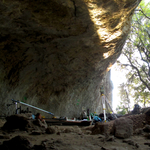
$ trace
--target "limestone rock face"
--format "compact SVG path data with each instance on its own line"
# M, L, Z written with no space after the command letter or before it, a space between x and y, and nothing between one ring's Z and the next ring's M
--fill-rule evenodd
M11 98L25 102L38 107L43 108L60 116L70 116L74 117L78 116L82 109L82 107L89 108L91 112L96 109L100 96L100 85L103 77L118 57L124 44L130 28L130 24L133 12L141 0L138 0L63 0L2 0L0 2L0 105L0 114L10 114L15 112L12 105L9 111L6 106L7 103L11 103Z

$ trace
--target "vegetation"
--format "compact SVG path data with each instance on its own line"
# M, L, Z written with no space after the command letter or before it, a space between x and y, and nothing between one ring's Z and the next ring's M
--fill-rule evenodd
M122 54L121 58L123 55L125 60L126 58L126 63L123 62L119 60L117 62L118 66L120 69L124 69L126 70L126 74L127 82L120 85L120 91L119 96L120 94L121 101L120 105L117 110L119 111L123 110L125 113L129 112L130 108L130 99L134 100L134 103L141 104L139 105L147 106L148 103L150 103L150 2L146 4L143 0L135 11L133 18L131 29L131 31L128 37L127 41L125 45Z

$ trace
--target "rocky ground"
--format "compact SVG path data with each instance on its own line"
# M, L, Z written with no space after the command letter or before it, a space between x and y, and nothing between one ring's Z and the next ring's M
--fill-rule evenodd
M105 123L94 126L94 125L89 126L85 127L71 126L50 126L46 129L32 124L27 120L24 119L25 129L23 126L22 130L19 125L23 124L19 124L17 128L15 130L14 127L14 122L10 123L7 119L7 123L6 125L6 120L2 119L0 121L0 150L13 150L11 149L20 150L30 150L28 149L37 150L47 150L51 149L58 150L130 150L134 149L145 150L150 150L150 126L146 124L143 128L139 128L135 130L131 136L120 137L120 139L118 135L116 138L117 132L113 135L114 134L107 134L107 132L100 133L94 134L96 126L108 126L106 125L110 123ZM13 128L9 129L10 125ZM118 126L114 129L117 130Z

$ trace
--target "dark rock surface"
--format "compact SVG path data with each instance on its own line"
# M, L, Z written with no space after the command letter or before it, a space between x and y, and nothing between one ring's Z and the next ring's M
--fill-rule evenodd
M12 107L8 111L5 104L10 103L10 99L17 99L50 111L59 116L77 117L81 111L83 106L90 109L90 111L94 112L99 102L100 96L100 91L101 82L104 76L119 56L126 39L129 32L131 19L134 10L138 5L141 0L124 0L126 1L114 0L107 1L101 0L30 0L1 0L0 3L0 103L1 101L0 110L1 110L0 114L6 114L6 115L14 113L16 107Z
M10 136L6 135L0 134L0 139L10 139Z
M16 114L18 115L13 115L6 118L6 121L4 125L2 126L2 130L6 132L11 133L22 131L24 131L32 135L40 135L45 133L46 132L46 128L42 126L38 126L40 125L38 124L33 123L37 120L30 119L23 114ZM9 139L9 136L0 135L0 139L2 138L6 138L7 140L7 136ZM46 122L45 125L47 126Z
M8 141L4 141L2 147L3 150L5 149L6 150L14 150L12 149L21 150L31 150L32 146L33 147L28 138L23 136L17 136Z
M122 138L129 138L132 134L133 136L133 121L131 119L125 118L119 118L121 119L117 119L114 121L114 125L115 137Z
M52 134L56 133L56 129L53 127L48 127L46 130L47 135L48 134Z
M15 129L26 130L28 128L32 128L33 126L33 125L32 121L28 119L28 118L23 115L19 114L20 115L12 115L6 118L7 121L6 122L2 128L4 130L11 130Z
M150 132L150 125L146 125L143 129L144 132Z

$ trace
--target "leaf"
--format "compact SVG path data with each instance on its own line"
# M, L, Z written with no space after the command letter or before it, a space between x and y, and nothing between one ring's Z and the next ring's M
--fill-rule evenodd
M130 105L129 100L132 99L137 103L139 102L144 104L142 105L146 105L150 99L150 88L150 80L148 74L150 62L150 2L148 3L144 3L146 2L142 1L137 9L139 11L135 11L135 13L133 16L131 30L126 43L123 49L123 53L122 53L121 57L125 57L128 61L126 63L122 63L122 59L118 59L118 67L121 71L126 70L126 74L127 82L119 86L120 105L120 108L129 108L128 105Z

